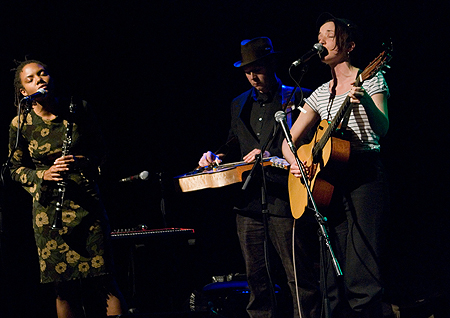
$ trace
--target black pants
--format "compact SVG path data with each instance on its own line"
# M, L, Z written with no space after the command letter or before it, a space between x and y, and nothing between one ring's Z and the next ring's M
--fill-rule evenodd
M386 174L377 153L368 153L353 155L347 167L342 173L339 184L335 188L333 197L328 216L331 243L344 275L338 280L332 265L328 263L327 283L331 309L334 317L382 317L381 306L381 300L383 289L381 273L384 239L383 231L387 222L389 199Z
M261 217L251 217L238 214L236 219L237 223L237 231L246 267L247 278L250 291L250 298L247 310L251 318L275 317L275 310L271 304L270 283L264 255L264 241L265 237L263 221ZM320 317L320 294L318 288L318 280L314 272L314 262L311 256L311 249L318 249L317 240L317 224L297 220L295 231L295 259L299 296L303 318ZM295 284L292 247L292 236L294 220L292 217L281 217L269 216L268 223L269 244L273 245L277 255L280 259L286 273L287 281L293 300L293 307L294 317L299 317L296 298L297 293Z

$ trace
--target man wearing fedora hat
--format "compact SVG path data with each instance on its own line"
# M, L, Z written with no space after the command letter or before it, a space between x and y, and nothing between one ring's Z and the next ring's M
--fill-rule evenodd
M308 222L305 217L296 221L294 245L292 239L294 219L290 211L287 185L288 171L267 165L264 169L265 182L262 181L262 173L255 173L245 191L241 191L234 203L236 214L237 231L244 259L250 295L247 311L250 317L288 317L286 313L299 317L298 302L301 309L302 317L320 317L320 295L318 289L318 282L313 269L314 262L311 251L316 249L310 244L315 242L317 226L314 221ZM295 89L283 85L276 74L276 57L279 52L274 51L271 40L264 36L241 42L241 61L236 62L234 66L243 70L252 88L235 98L231 104L231 127L228 141L220 153L205 152L199 162L199 166L204 167L221 161L226 157L226 161L243 160L248 163L254 162L263 145L267 145L263 157L275 156L282 157L281 147L284 136L274 119L274 114L280 110L285 110L288 114L298 116L298 109L304 95L308 95L311 91L304 89ZM270 268L271 263L267 262L265 245L271 247L270 257L277 255L284 269L287 285L293 300L291 308L287 309L276 305ZM265 200L263 203L261 187L265 183ZM292 251L295 245L295 259Z

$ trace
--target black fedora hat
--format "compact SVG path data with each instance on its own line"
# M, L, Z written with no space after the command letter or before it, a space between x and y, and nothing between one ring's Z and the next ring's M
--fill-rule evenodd
M249 64L259 60L273 54L280 53L275 51L274 51L271 40L266 37L259 37L249 40L245 40L241 42L241 52L242 60L235 63L234 64L235 67L241 67Z

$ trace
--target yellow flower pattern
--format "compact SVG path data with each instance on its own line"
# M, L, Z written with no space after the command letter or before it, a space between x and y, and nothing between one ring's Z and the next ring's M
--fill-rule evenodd
M42 212L36 215L36 225L39 227L43 227L45 225L49 224L49 221L48 216L46 212Z
M28 148L30 152L30 153L34 150L38 149L38 145L39 147L37 140L31 140L29 144Z
M66 254L67 263L72 264L76 263L80 258L80 255L74 251L69 250Z
M99 224L98 223L93 225L89 228L89 231L96 231L101 230L101 228Z
M49 143L47 143L43 145L38 147L39 151L40 150L39 154L43 154L44 153L49 152L50 148L51 148L51 144Z
M56 240L51 240L46 243L46 248L50 249L48 250L53 250L57 248L57 244Z
M57 273L61 274L65 272L67 268L67 264L63 262L61 262L56 265L55 269Z
M69 251L69 247L67 243L63 243L63 244L58 246L59 250L60 248L60 253L65 253Z
M33 186L29 188L30 193L35 193L37 188L37 184L34 184Z
M41 135L42 137L46 137L49 133L50 132L48 128L43 128L41 131Z
M40 268L41 272L45 271L46 267L46 262L44 260L40 260L39 262L40 264Z
M30 114L28 114L26 120L26 124L28 125L32 125L33 123L32 115Z
M76 213L75 211L67 210L62 212L62 221L65 223L69 223L73 222L76 218Z
M26 168L23 167L21 167L16 170L16 174L21 174L24 170Z
M70 201L69 205L71 209L75 210L81 207L79 206L81 205L75 204L75 202L71 201Z
M78 270L82 273L84 273L88 271L89 269L89 263L85 262L83 262L78 265Z
M18 149L14 152L13 159L16 160L21 160L21 159L23 155L23 154L22 150Z
M46 170L40 170L36 172L36 176L39 178L43 178L45 171Z
M71 186L66 189L72 189L76 191L67 190L62 217L64 227L60 230L51 229L55 214L56 183L50 183L43 180L44 173L60 154L65 137L67 122L64 113L53 120L44 121L31 110L24 122L22 133L23 139L19 147L15 150L11 159L11 175L14 180L21 183L26 190L33 196L33 228L38 252L41 277L41 282L46 283L69 280L106 274L110 272L111 257L105 244L107 244L101 219L104 212L100 205L96 206L99 196L95 189L90 182L85 182L86 172L81 170L71 173L68 181ZM77 120L87 120L88 125L79 125L76 121L73 132L73 145L77 146L78 153L96 158L103 158L103 145L97 142L102 140L101 135L97 135L97 125L91 123L90 118L86 117L88 113L76 111ZM14 148L18 122L17 116L11 121L10 130L9 151ZM79 242L80 236L85 245L81 246L72 245L73 239ZM94 215L99 215L99 219L90 217ZM94 207L86 211L86 206ZM81 129L89 129L86 133ZM79 202L89 202L83 205ZM45 198L45 202L40 201Z
M63 226L63 228L57 232L59 232L59 235L63 235L68 233L68 228L67 226Z
M96 268L98 268L104 265L104 260L102 256L98 255L99 256L95 256L92 260L92 266Z
M11 124L13 127L18 128L18 116L17 116L12 120Z
M28 181L27 175L26 174L22 174L20 177L20 182L24 184L26 184Z
M43 260L44 258L44 260L50 257L51 253L50 249L46 248L45 248L41 250L41 256Z

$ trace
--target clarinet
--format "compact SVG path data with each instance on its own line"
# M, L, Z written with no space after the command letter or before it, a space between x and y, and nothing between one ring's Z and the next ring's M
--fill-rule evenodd
M67 180L62 180L57 183L58 188L57 191L58 198L56 204L55 216L53 224L51 228L54 230L59 230L63 228L62 223L62 211L64 203L64 199L67 185ZM62 156L65 156L69 154L72 141L72 137L73 123L72 118L75 111L75 107L73 103L73 97L71 100L69 107L69 116L66 129L66 133L65 138L63 142L62 149Z

